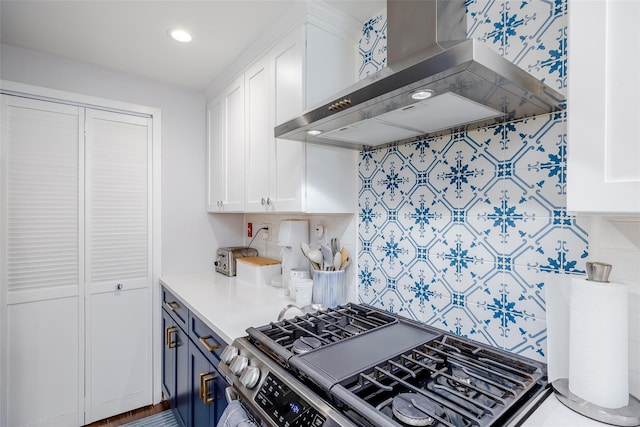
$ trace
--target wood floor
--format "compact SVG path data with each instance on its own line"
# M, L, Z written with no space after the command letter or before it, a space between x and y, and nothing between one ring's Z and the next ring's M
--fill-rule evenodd
M149 416L162 412L167 409L169 409L168 402L163 401L156 405L152 405L141 408L99 421L87 425L84 427L115 427Z

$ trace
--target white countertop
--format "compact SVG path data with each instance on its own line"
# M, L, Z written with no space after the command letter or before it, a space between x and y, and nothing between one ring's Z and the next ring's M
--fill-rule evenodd
M564 405L555 396L555 394L551 394L530 417L525 420L521 427L599 427L610 426L607 424L593 420L575 412Z
M189 309L223 339L229 344L236 338L247 335L245 331L249 326L260 326L276 321L279 313L283 307L294 302L283 294L283 289L265 285L258 285L238 280L234 277L230 278L218 273L197 273L191 274L164 276L160 278L161 283L187 305Z
M215 332L228 343L239 337L247 335L245 331L248 327L265 325L276 320L281 309L292 302L283 292L282 288L254 284L227 277L218 273L193 274L162 276L161 283L184 302L192 312L202 320ZM552 393L529 418L523 423L521 427L602 427L607 425L582 416L563 405Z

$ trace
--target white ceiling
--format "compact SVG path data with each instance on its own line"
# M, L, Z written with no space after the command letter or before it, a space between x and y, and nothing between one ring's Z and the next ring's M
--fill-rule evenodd
M126 1L76 0L66 1L44 0L0 0L0 39L2 43L44 52L133 74L186 88L202 91L243 51L254 42L298 0L274 0ZM328 0L327 3L363 23L385 7L385 0ZM167 30L172 27L183 27L192 33L194 40L186 45L168 38Z

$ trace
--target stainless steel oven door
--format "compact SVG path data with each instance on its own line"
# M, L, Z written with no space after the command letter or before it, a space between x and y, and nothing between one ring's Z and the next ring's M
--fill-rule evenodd
M225 390L225 394L228 405L218 423L216 427L238 427L239 421L243 421L239 425L246 426L250 425L245 421L248 421L256 426L263 427L267 426L251 408L251 407L245 404L245 403L233 388L230 386ZM235 414L227 413L234 410ZM235 407L234 404L240 405ZM237 413L242 411L242 414Z

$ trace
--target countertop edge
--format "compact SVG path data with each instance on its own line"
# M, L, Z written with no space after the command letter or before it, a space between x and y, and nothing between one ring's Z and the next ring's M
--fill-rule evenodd
M277 288L266 285L259 285L239 280L235 277L228 277L214 272L173 275L167 275L160 277L160 284L180 299L193 314L205 323L208 327L229 345L235 339L246 335L246 329L253 326L268 324L277 320L277 315L284 306L293 302L283 292L282 288Z

